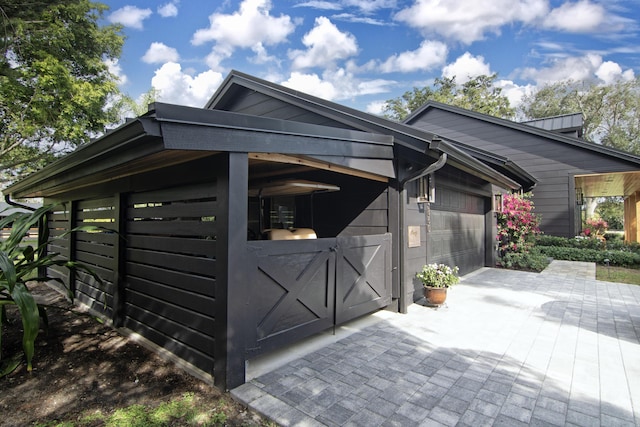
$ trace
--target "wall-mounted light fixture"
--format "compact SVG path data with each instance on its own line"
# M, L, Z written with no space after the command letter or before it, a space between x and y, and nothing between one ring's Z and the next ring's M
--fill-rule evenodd
M435 179L433 174L428 174L418 179L417 203L431 203L435 202Z
M584 203L584 195L581 187L577 187L575 191L576 195L576 204L579 205L583 205Z
M503 196L500 192L499 194L494 194L493 203L494 203L493 210L496 212L502 212L503 210Z

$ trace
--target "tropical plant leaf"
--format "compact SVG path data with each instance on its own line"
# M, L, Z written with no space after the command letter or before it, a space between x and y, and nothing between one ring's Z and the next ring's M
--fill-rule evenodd
M2 360L0 363L0 378L5 376L9 374L15 370L19 366L22 359L21 355L18 354L8 359Z
M32 371L32 360L35 349L35 340L39 331L39 323L40 319L38 307L32 295L24 283L17 283L14 287L11 295L17 306L20 312L23 328L23 349L26 358L28 371Z
M0 270L2 271L2 275L0 277L0 288L6 289L10 293L12 293L17 280L17 276L15 266L13 260L8 256L6 252L0 250Z

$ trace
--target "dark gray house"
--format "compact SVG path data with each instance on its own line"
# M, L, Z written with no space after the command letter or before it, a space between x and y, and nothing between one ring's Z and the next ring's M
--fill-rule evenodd
M57 203L46 224L55 237L78 225L94 224L105 228L100 232L77 232L56 240L48 249L91 265L104 279L103 286L84 274L67 277L63 271L49 271L66 279L76 298L125 331L141 335L149 345L162 347L201 377L226 390L245 382L245 360L382 308L402 312L417 298L420 287L414 277L423 264L436 261L459 265L463 273L494 263L495 220L492 202L496 193L526 189L535 184L531 176L504 158L486 153L485 162L428 132L334 104L233 71L204 109L156 103L148 112L4 190L8 198L44 197L46 203Z
M442 139L480 159L488 153L502 157L505 161L515 163L538 181L533 191L536 212L542 215L541 229L548 235L571 237L580 233L582 202L587 197L620 196L625 198L625 235L627 241L638 241L638 219L640 180L640 157L635 155L580 139L582 133L580 116L570 115L524 123L518 123L435 102L429 102L409 116L404 123L416 128L438 135Z

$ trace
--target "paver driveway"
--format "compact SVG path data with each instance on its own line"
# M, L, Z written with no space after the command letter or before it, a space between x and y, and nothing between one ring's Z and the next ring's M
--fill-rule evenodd
M556 261L541 274L487 268L464 278L461 284L450 290L446 308L433 309L414 304L407 315L381 312L374 316L377 321L347 336L300 357L233 390L232 395L281 425L320 426L506 425L577 425L640 425L640 286L595 281L593 264Z

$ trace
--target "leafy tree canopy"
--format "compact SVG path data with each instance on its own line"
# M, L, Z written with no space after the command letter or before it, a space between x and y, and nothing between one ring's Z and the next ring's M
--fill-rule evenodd
M40 168L57 156L78 146L104 130L105 125L118 121L118 113L109 100L118 93L117 77L110 73L106 60L118 59L124 40L120 25L99 26L98 21L108 6L86 0L50 0L44 1L0 0L0 48L3 54L0 60L0 171L0 183L7 183Z
M584 139L633 153L640 154L640 77L629 81L620 80L608 85L601 85L591 81L565 81L547 85L536 92L524 98L519 110L522 115L529 119L535 119L566 114L582 113L584 121Z
M407 91L401 96L387 101L384 110L385 117L402 122L408 115L422 106L429 101L435 101L502 118L512 118L515 113L515 109L511 107L508 98L502 94L502 89L494 86L498 74L493 74L489 76L485 75L478 76L461 85L456 83L455 77L436 78L433 87L415 88L411 91Z

